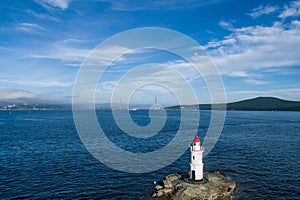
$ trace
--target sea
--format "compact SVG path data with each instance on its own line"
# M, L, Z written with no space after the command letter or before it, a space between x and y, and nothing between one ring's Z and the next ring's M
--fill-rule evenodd
M131 173L115 170L104 164L92 156L81 141L75 126L71 110L0 110L0 199L150 199L154 181L160 181L168 174L178 172L187 172L189 168L190 154L188 148L179 158L169 165L157 170L143 173ZM226 177L236 182L238 187L230 199L300 199L300 112L245 111L227 111L225 122L222 132L215 146L204 159L204 170L211 172L218 171ZM135 138L124 133L117 125L110 110L96 110L99 121L107 137L114 143L127 151L136 152L148 152L162 148L175 137L181 120L181 112L177 110L168 110L166 123L157 135L150 138ZM211 111L200 111L200 122L197 130L202 141L209 126ZM130 111L132 119L140 126L145 126L151 122L148 110Z

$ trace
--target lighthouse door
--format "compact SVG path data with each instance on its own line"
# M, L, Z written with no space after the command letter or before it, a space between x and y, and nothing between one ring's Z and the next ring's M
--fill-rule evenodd
M195 170L192 170L192 180L195 180Z

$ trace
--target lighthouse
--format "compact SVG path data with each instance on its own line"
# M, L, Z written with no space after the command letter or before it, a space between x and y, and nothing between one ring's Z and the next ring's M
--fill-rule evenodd
M190 172L190 179L193 180L202 180L203 178L203 164L202 160L204 149L204 147L201 147L201 142L198 136L198 134L197 133L194 139L190 148L191 154Z

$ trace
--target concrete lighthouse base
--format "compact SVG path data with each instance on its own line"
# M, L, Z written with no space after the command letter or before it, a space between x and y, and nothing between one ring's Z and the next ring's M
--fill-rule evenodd
M217 172L212 173L204 172L204 176L203 180L199 181L194 181L189 179L189 174L187 173L177 174L179 173L168 175L161 183L161 184L156 186L153 193L152 197L174 200L183 200L181 199L189 200L196 199L203 200L201 199L212 200L225 200L229 199L230 194L232 194L236 187L236 183L224 177L224 176Z

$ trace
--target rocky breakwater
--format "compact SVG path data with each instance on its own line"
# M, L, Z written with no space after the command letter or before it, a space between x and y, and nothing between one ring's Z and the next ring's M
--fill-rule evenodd
M236 187L236 183L226 178L221 174L217 172L212 173L204 172L204 178L200 181L194 181L190 180L187 173L178 174L180 173L172 174L168 175L165 179L155 186L154 191L152 197L157 198L167 199L174 200L196 200L194 199L201 200L227 200L232 192L233 193Z

